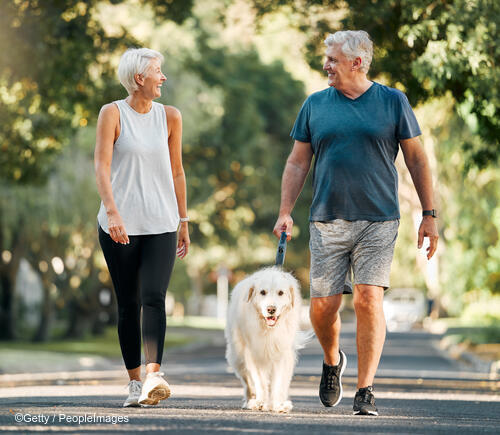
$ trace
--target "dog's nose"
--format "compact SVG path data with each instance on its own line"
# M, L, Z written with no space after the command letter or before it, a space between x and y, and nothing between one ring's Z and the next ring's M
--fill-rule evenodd
M276 307L272 306L268 306L267 309L268 314L272 315L275 314L276 311Z

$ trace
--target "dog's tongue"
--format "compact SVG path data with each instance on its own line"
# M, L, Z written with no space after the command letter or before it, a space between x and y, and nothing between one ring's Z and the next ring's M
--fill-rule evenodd
M265 318L267 326L274 326L276 323L276 317L272 316Z

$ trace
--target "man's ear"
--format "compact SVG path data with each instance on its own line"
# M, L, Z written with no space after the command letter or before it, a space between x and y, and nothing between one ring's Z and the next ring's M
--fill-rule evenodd
M254 290L254 286L252 286L248 291L247 302L251 302L250 301L253 295Z
M356 57L352 63L351 71L360 70L362 63L362 59L359 57Z

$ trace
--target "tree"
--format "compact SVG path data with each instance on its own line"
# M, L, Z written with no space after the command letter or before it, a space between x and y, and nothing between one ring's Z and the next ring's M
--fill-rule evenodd
M3 178L14 182L29 183L43 180L50 170L50 161L69 141L78 126L84 126L95 117L99 107L116 96L119 85L115 79L115 70L110 61L112 53L136 42L124 30L121 35L114 37L107 36L102 25L95 17L95 10L100 2L96 0L83 2L74 0L55 0L50 2L28 1L3 1L0 7L0 25L2 32L0 44L0 115L2 122L0 126L0 172ZM149 4L160 18L168 18L178 22L183 21L190 13L192 1L175 1L141 0L145 4ZM114 4L123 2L114 0Z
M188 196L193 219L192 238L197 242L188 259L195 288L203 285L198 277L214 270L222 263L231 268L249 268L272 262L275 250L275 241L271 233L278 212L282 171L292 143L289 133L297 112L305 97L302 84L285 71L281 63L263 64L254 50L250 49L232 54L227 47L212 48L207 42L206 34L198 38L198 47L202 57L187 60L186 66L202 80L201 91L206 95L212 91L211 103L206 109L212 113L205 113L214 120L188 142L185 141L184 161L188 178ZM198 117L205 109L202 105L195 105L196 115L190 113L192 109L183 110L186 127L191 116ZM297 207L296 214L307 215L307 207ZM267 252L266 256L259 255L263 250ZM182 110L183 101L177 101Z
M96 19L96 9L101 1L54 0L49 2L27 0L0 2L0 25L2 32L0 43L0 164L1 195L0 200L0 243L4 258L0 264L1 295L0 300L0 338L13 338L15 330L14 301L15 279L21 256L28 257L30 247L26 242L27 230L33 223L28 215L12 213L12 199L27 197L33 200L31 186L43 186L54 167L56 157L70 142L79 127L83 127L96 118L100 106L105 102L111 101L120 95L120 87L115 78L115 70L111 61L113 53L137 42L123 28L121 34L113 37L106 35L101 22ZM177 0L166 2L155 0L141 0L142 4L150 6L159 18L182 22L191 12L192 0ZM121 0L111 0L113 4L123 3ZM9 219L21 215L23 219ZM21 184L28 187L22 192Z
M324 52L323 41L327 33L338 30L363 29L371 35L375 46L374 61L370 73L371 77L382 77L388 84L406 92L413 106L435 97L450 96L455 100L454 110L477 139L471 140L462 139L458 141L466 158L465 170L475 167L482 168L495 164L500 158L499 138L500 134L499 100L500 77L497 67L500 56L500 48L497 42L497 29L500 18L500 3L493 0L402 0L390 1L354 0L347 3L343 1L311 0L304 1L286 0L252 0L260 16L276 11L286 6L301 17L301 29L310 37L304 53L313 67L319 70ZM330 13L335 9L341 12L343 19Z

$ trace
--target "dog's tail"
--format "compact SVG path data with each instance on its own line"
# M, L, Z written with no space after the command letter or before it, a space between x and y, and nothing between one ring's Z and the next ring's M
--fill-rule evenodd
M302 331L297 331L294 342L295 349L298 350L302 349L314 338L315 334L313 329L308 329L310 330Z

